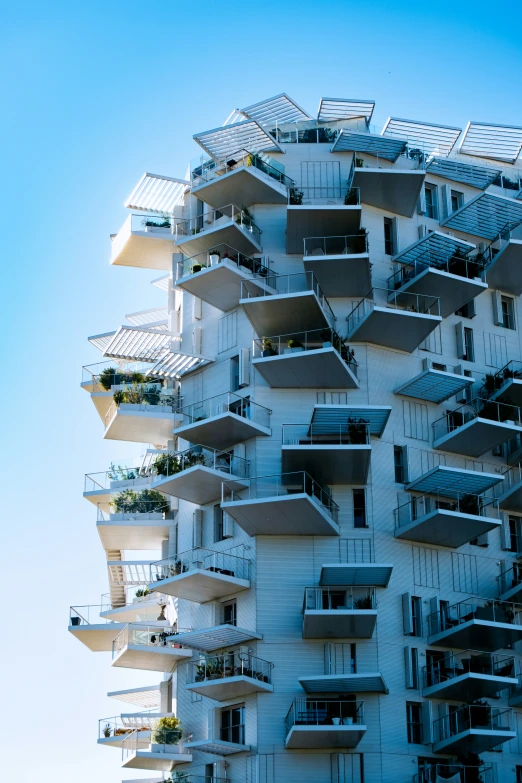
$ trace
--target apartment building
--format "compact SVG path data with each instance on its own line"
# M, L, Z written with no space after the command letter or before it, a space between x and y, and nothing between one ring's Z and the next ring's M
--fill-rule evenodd
M108 565L108 593L101 605L72 607L69 631L93 651L107 652L108 665L136 669L136 688L114 692L116 717L101 720L98 743L118 749L127 778L192 783L440 783L522 783L522 359L520 333L522 278L522 129L477 121L462 128L390 117L382 128L372 126L374 101L322 98L315 117L283 94L233 112L221 127L193 135L201 151L183 178L145 173L124 205L131 212L112 242L111 264L145 268L164 297L163 307L127 315L124 324L88 339L102 352L100 364L84 368L83 384L101 420L100 436L143 446L143 457L132 464L101 466L86 476L85 493ZM140 671L158 672L157 686L140 685Z

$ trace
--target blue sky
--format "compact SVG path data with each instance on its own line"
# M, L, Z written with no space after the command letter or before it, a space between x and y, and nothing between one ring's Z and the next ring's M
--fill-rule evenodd
M0 778L45 783L72 776L77 783L112 783L134 775L120 771L119 751L96 747L97 719L116 714L120 704L105 697L106 691L155 680L154 674L110 670L108 654L93 654L67 635L68 604L96 603L107 588L103 551L97 539L93 509L81 496L84 472L105 470L111 460L135 456L133 445L103 442L101 424L86 393L79 388L82 365L99 360L99 354L85 342L87 335L118 327L125 313L163 304L162 294L148 284L154 273L109 267L109 234L117 231L126 216L121 203L144 171L184 177L187 161L197 153L191 134L220 125L231 110L284 91L309 110L315 112L320 96L376 99L375 123L380 124L390 115L462 126L470 119L522 125L519 76L522 71L521 7L518 2L357 2L351 0L247 3L214 1L157 3L116 2L50 3L3 4L0 30L1 120L0 124L3 297L2 355L7 378L2 403L3 548L5 617L1 648L4 678L3 738L10 737L0 761Z

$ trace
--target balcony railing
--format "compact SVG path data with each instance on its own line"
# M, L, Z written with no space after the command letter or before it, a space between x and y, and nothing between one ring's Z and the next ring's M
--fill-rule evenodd
M261 263L259 259L252 258L238 251L225 243L221 243L210 249L190 257L184 256L183 261L178 264L178 278L184 277L190 274L194 274L204 269L217 267L220 263L225 262L231 264L236 265L239 271L250 272L254 274L266 277L270 272L269 268Z
M97 521L106 521L117 518L123 519L150 518L163 519L172 518L173 513L169 501L162 493L154 489L146 489L140 490L126 489L113 496L109 504L110 512L105 511L105 506L101 504L97 505L98 512Z
M427 767L413 776L413 783L442 783L446 780L452 783L494 783L493 767L489 765L473 766L448 763L450 764L435 764Z
M422 669L424 690L433 686L442 684L468 673L488 676L503 677L514 677L514 669L515 661L512 656L492 654L484 652L467 651L462 653L449 654L443 659L434 661Z
M354 357L354 353L346 344L346 338L341 337L335 330L328 328L318 329L281 335L254 339L253 346L253 359L282 355L287 355L325 348L333 347L350 368L353 374L357 375L357 363Z
M224 452L199 445L195 445L181 452L162 452L156 458L151 467L151 471L160 478L165 478L176 475L192 467L201 466L210 468L242 478L249 477L250 462L229 452Z
M243 418L247 419L260 426L269 428L271 410L254 402L248 397L243 397L232 392L225 393L190 404L179 409L178 413L182 416L182 426L187 426L221 414L232 413Z
M134 384L131 386L115 392L113 401L110 406L105 416L105 427L107 428L116 414L120 405L133 405L140 406L140 411L157 411L161 408L165 409L164 412L174 412L180 405L181 399L178 395L162 394L160 389L150 384Z
M147 382L148 380L144 374L151 367L150 363L140 362L129 362L122 365L118 365L112 360L105 361L83 366L82 369L82 383L92 383L94 384L103 382L104 388L108 391L114 386L136 382ZM151 378L149 382L162 385L164 380Z
M373 610L377 607L375 587L306 587L304 601L303 610Z
M146 710L134 716L128 716L128 724L122 720L121 716L115 716L98 720L98 739L123 737L134 731L143 731L148 732L157 720L158 716L157 710Z
M109 624L114 621L111 619L99 617L101 613L112 609L111 603L106 604L96 605L70 606L69 614L69 626L80 626L104 624L104 623Z
M288 192L288 203L290 206L323 205L333 205L356 206L360 205L360 189L356 187L351 187L346 184L340 185L320 186L307 186L301 185L290 188Z
M369 252L368 233L365 229L361 229L357 234L340 236L318 237L312 237L304 238L304 257L311 256L338 256L364 254Z
M518 563L514 563L511 567L502 572L497 578L498 588L498 594L501 595L512 589L522 585L522 564Z
M90 492L104 490L110 490L116 484L122 482L131 481L143 478L150 478L151 472L143 467L128 467L120 465L112 465L108 471L103 471L89 474L85 474L84 483L84 492Z
M224 175L243 167L253 167L268 179L272 179L287 187L292 187L295 183L291 178L285 175L283 165L270 159L266 154L255 153L242 149L228 156L226 160L219 163L211 161L201 163L191 171L192 187L196 187L214 180Z
M348 417L346 423L337 427L329 427L332 431L325 433L323 426L310 424L282 424L282 444L290 446L303 446L362 445L366 445L370 443L369 423L365 420Z
M509 404L479 398L475 398L469 402L445 414L433 423L434 440L437 440L454 431L465 424L477 418L481 418L500 423L504 422L522 426L522 421L520 408Z
M137 646L145 648L179 648L182 646L169 639L182 631L177 627L142 625L138 628L127 625L120 632L114 640L112 644L112 657L115 658L126 646Z
M469 705L460 708L443 717L438 719L433 722L434 735L435 743L441 742L468 730L473 729L495 731L510 731L513 722L512 709L508 708L476 705Z
M338 519L339 507L325 490L307 473L305 471L258 477L248 480L248 486L241 490L231 489L224 481L222 487L222 502L234 502L246 500L279 497L304 493L317 502L327 511L336 523Z
M199 569L247 580L250 578L249 573L250 561L246 558L233 554L229 551L218 552L202 548L195 548L155 562L150 565L150 583L159 581Z
M231 204L195 217L177 223L175 229L177 242L181 240L185 237L189 237L227 224L231 221L235 223L242 229L250 233L255 241L259 244L261 239L261 231L247 211Z
M260 276L241 282L241 298L245 299L295 294L313 291L319 299L322 308L325 312L327 319L333 323L335 317L330 305L319 284L313 272L306 272L278 275L272 273L267 277Z
M440 316L440 298L427 295L407 292L399 295L393 289L373 288L371 292L356 305L347 317L348 327L348 333L352 332L363 319L376 307L395 309L425 315Z
M142 231L153 234L157 233L162 234L174 234L176 224L178 220L171 216L158 214L158 215L147 214L147 215L133 213L131 216L131 231L134 232Z
M522 604L514 603L493 599L476 598L472 600L465 600L440 609L428 616L428 624L429 634L432 635L449 630L472 620L478 620L495 623L509 624L518 626L522 625Z
M427 251L420 255L413 263L401 264L400 268L392 275L388 279L388 288L392 290L396 290L427 270L431 269L448 273L461 277L469 279L484 279L484 266L480 262L462 257L453 256L447 259L433 257L433 253Z
M182 739L182 730L181 725L177 728L153 728L151 738L151 745L155 745L154 752L176 754L183 752L180 746ZM124 763L130 756L135 754L140 748L140 729L131 732L122 740L122 758Z
M294 725L318 726L329 725L364 725L364 701L349 700L343 701L327 699L316 701L300 698L293 702L285 718L286 733L290 732Z
M270 684L273 664L267 661L249 654L238 651L232 651L217 655L204 657L197 661L188 663L187 683L202 682L238 676L246 676Z
M483 388L486 395L492 395L502 387L508 380L522 380L522 361L518 360L510 360L505 366L492 375L488 374L485 377Z
M404 527L438 509L464 514L500 519L500 512L498 500L494 498L467 493L458 494L450 499L437 493L432 493L428 495L412 496L407 502L402 504L395 509L395 524L396 528Z

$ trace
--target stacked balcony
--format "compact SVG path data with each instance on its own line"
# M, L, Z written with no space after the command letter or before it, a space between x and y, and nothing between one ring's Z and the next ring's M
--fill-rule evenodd
M124 490L112 498L109 514L103 510L102 504L98 506L97 529L103 546L106 551L125 550L153 550L161 548L161 542L169 538L169 530L173 522L175 512L171 508L170 502L158 490L144 490L137 492L130 490Z
M172 635L177 632L177 628L172 628L165 622L152 625L144 625L136 626L126 625L114 639L112 646L112 666L117 667L167 673L173 672L178 663L192 657L192 651L171 640Z
M369 255L368 234L365 229L359 229L357 233L349 235L335 236L305 237L304 242L304 255L303 260L305 271L313 273L322 289L327 296L364 296L371 288L371 267Z
M490 246L486 273L486 277L489 287L496 289L515 296L522 294L522 236L520 228L518 223L507 224L501 232L495 243L496 247Z
M103 746L116 747L122 748L124 740L134 731L138 732L137 737L138 747L143 748L147 747L150 743L151 731L157 719L161 717L170 717L170 714L161 714L156 711L148 711L146 712L130 713L122 714L118 716L100 719L98 723L98 744Z
M149 624L154 622L163 611L165 602L158 594L149 594L151 595L139 596L130 602L123 605L115 605L114 601L111 608L101 612L100 616L105 619L111 621L125 624L132 623L144 623Z
M180 404L180 396L162 392L159 382L152 382L148 384L138 384L129 389L121 390L114 394L112 403L106 413L104 438L125 441L163 445L172 437L172 431L178 418L176 412Z
M144 374L151 366L141 361L127 363L117 366L113 359L84 366L82 370L82 380L81 387L90 394L96 410L103 422L113 401L113 396L116 391L123 390L138 379L145 380ZM154 384L157 389L161 381L151 379L150 384ZM111 340L107 339L107 344ZM113 336L112 332L109 337Z
M505 568L497 578L498 590L499 599L505 601L519 601L522 597L522 564L518 563L513 563L509 568Z
M361 202L385 211L411 218L414 214L419 196L424 182L425 171L421 169L410 169L394 167L386 168L354 167L352 185L359 189Z
M491 653L522 640L522 605L494 599L475 598L462 601L434 612L428 618L429 635L428 640L429 644L466 650L480 650Z
M122 768L154 770L165 772L171 772L177 765L191 763L193 758L191 753L187 752L184 746L181 728L174 729L152 728L149 746L144 748L139 728L127 735L122 742Z
M512 656L491 654L486 652L466 651L459 653L450 653L440 660L434 661L427 666L423 668L423 678L422 693L425 698L465 701L469 702L484 698L493 698L499 692L517 685L518 681L515 675L515 661Z
M128 217L117 235L112 237L111 256L110 264L157 270L170 271L172 267L172 254L176 251L175 240L175 228L176 220L168 216L161 216L133 214Z
M296 187L289 190L287 213L286 252L290 254L301 254L303 250L303 240L311 236L320 237L353 235L357 233L360 228L361 216L360 196L358 188L339 185L332 185L328 187Z
M185 688L192 692L197 693L217 701L228 701L256 693L273 693L273 686L271 682L272 664L249 653L240 651L229 651L215 656L202 656L199 661L193 661L188 666Z
M141 467L128 467L120 465L114 466L110 470L87 474L85 476L83 497L99 508L104 512L109 513L113 496L126 490L139 491L150 488L152 477L149 471Z
M465 376L460 373L448 371L445 365L441 365L444 369L430 366L426 361L423 371L395 389L394 394L420 399L439 404L471 387L475 381L474 377Z
M321 749L354 748L359 744L367 729L364 718L364 702L360 701L324 699L320 701L314 701L300 697L293 702L285 719L286 732L285 747L289 749Z
M497 490L497 496L500 508L510 511L518 512L522 512L522 464L517 464L506 471L503 475L504 480Z
M101 613L111 608L109 605L87 605L83 606L70 607L68 631L86 646L92 652L111 651L113 642L117 635L126 627L126 623L118 623L101 617Z
M304 639L367 639L372 637L375 628L377 617L377 607L375 587L340 587L308 587L305 591L303 614L303 629L302 634Z
M518 360L510 360L504 367L492 376L486 376L484 390L491 399L500 402L504 402L519 406L522 405L522 362Z
M262 253L261 232L248 211L233 204L228 204L198 216L177 223L175 229L176 244L178 249L188 256L194 256L208 251L217 245L224 244L231 246L241 253L248 255Z
M473 705L468 705L452 711L447 715L433 722L434 735L433 752L438 753L444 753L462 755L469 753L478 754L492 749L515 738L513 710L489 706Z
M434 442L433 448L473 457L477 457L516 436L522 434L522 421L520 409L515 406L479 398L476 398L452 411L448 411L439 419L433 423Z
M452 780L456 783L495 783L496 779L495 770L493 766L489 765L471 766L473 765L464 765L457 763L448 762L434 764L427 766L413 776L413 783L440 783L444 780Z

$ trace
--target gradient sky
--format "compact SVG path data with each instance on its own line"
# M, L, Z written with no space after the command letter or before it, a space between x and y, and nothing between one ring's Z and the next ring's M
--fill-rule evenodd
M230 111L284 91L313 113L321 96L376 99L375 122L380 125L391 115L464 127L467 119L522 125L520 82L522 67L521 4L516 0L441 2L263 1L141 3L88 0L84 2L3 4L0 20L1 201L4 322L2 356L9 382L4 388L2 409L3 543L3 590L16 600L3 625L1 649L4 701L0 777L6 781L112 783L149 774L120 770L120 751L96 746L97 720L126 708L105 696L106 691L156 681L155 674L111 670L109 653L91 653L67 633L68 605L96 603L108 588L103 552L96 533L94 508L81 498L84 473L105 470L111 460L132 457L139 451L130 444L102 441L102 425L88 397L79 387L82 366L102 358L85 337L118 327L125 313L163 304L163 295L148 284L155 273L109 267L109 234L118 231L126 215L122 203L144 171L184 177L188 160L198 152L191 134L221 125Z

